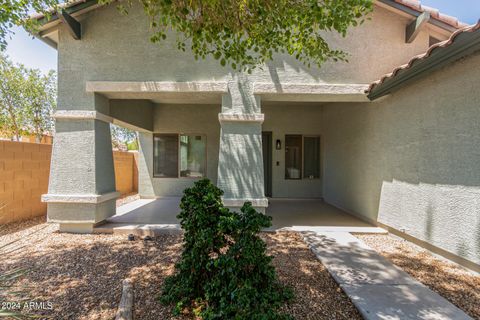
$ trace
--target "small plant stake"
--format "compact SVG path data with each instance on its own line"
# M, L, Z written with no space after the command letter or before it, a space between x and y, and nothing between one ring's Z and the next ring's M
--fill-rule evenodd
M133 298L134 300L133 293L133 285L131 280L126 279L121 283L123 284L122 293L121 299L119 305L116 315L115 320L133 320Z

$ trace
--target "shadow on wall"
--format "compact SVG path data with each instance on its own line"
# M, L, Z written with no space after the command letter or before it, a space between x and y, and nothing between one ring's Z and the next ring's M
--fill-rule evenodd
M151 32L147 21L141 5L135 4L129 11L129 16L121 16L114 5L104 8L101 14L91 14L83 22L86 29L90 26L95 26L95 37L91 39L96 44L86 48L75 42L64 32L60 33L61 41L66 42L64 54L70 56L74 59L81 59L83 55L95 56L96 59L85 59L85 69L90 70L96 77L113 80L120 80L119 76L127 78L131 81L143 81L147 79L157 81L177 81L181 82L196 81L219 80L232 77L235 73L230 67L222 67L219 62L212 57L196 60L192 53L179 51L175 42L177 36L173 31L169 31L166 39L159 44L150 42ZM275 67L282 73L285 69L298 72L301 77L306 75L312 79L317 79L321 74L317 68L308 68L294 58L287 55L276 55L275 60ZM112 51L112 43L117 44L114 57L110 54L104 53ZM257 72L252 76L264 77L261 70ZM73 67L65 66L62 70L70 72ZM123 61L129 61L129 63L119 63ZM150 83L149 88L154 89ZM115 63L115 69L111 65ZM104 54L97 54L102 51Z
M226 183L233 182L230 186L221 185L217 186L225 191L225 198L235 198L239 199L246 198L263 198L263 184L259 184L258 181L263 181L263 163L262 154L257 152L249 152L249 150L261 150L261 134L256 134L257 128L246 127L241 124L235 123L231 123L222 127L221 148L226 148L220 152L219 167L219 181Z
M407 234L474 262L480 265L480 214L480 188L461 185L448 185L404 182L404 181L393 180L383 182L379 201L378 222L387 225Z

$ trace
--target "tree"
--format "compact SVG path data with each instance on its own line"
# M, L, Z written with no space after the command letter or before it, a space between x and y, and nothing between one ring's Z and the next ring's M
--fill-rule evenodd
M39 12L43 13L49 18L51 12L50 8L55 8L58 4L58 0L6 0L4 1L0 1L0 49L3 50L7 46L6 40L11 32L10 29L14 26L22 26L33 32L38 25L36 21L29 18L29 12Z
M45 133L51 133L53 130L53 120L51 116L56 106L56 77L53 71L43 76L39 70L28 69L21 65L15 65L5 56L0 55L0 129L4 135L14 137L17 142L22 134L34 134L38 143Z
M215 57L223 66L228 65L234 69L248 71L272 59L275 53L287 53L309 66L313 63L318 66L327 60L345 60L347 56L344 52L330 48L324 37L325 32L336 32L345 37L348 28L363 22L366 15L372 10L373 0L236 0L162 0L140 1L149 20L152 31L151 41L160 42L165 39L171 30L177 34L177 48L184 51L189 47L196 58ZM54 5L56 0L10 0L0 4L0 41L6 37L8 25L24 25L28 30L35 27L33 20L25 20L29 7L44 13L47 5ZM126 14L136 0L127 0L118 5L122 13ZM101 4L112 4L115 0L99 0Z
M136 132L129 129L112 124L111 126L112 146L117 149L121 149L124 148L128 150L133 148L131 146L133 142L137 147L132 149L138 149L138 138Z
M39 70L34 69L27 71L26 86L27 86L26 97L26 126L28 131L35 136L37 144L40 142L45 133L52 133L54 128L54 122L52 116L53 111L56 109L56 75L54 71L50 71L47 75L42 75Z
M26 89L25 74L26 72L24 66L16 66L4 56L0 56L0 126L4 134L15 137L18 142L26 121L26 99L25 95Z
M331 49L323 37L324 31L335 31L345 37L348 28L363 22L366 14L370 12L373 6L373 0L247 0L243 1L233 0L156 0L152 1L141 1L153 31L152 42L159 42L167 38L168 30L174 30L181 36L177 38L177 47L184 52L188 44L196 58L211 56L220 61L221 66L230 65L233 69L250 71L257 66L273 59L273 53L287 53L310 67L311 62L319 66L326 60L346 60L346 54L339 50ZM128 0L118 7L125 14L132 5L134 0ZM100 0L101 3L109 3L115 0Z

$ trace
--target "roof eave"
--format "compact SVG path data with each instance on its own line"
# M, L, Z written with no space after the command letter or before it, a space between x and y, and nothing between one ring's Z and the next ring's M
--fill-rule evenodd
M459 31L458 34L450 39L430 48L426 54L412 59L408 65L399 68L390 75L381 80L380 83L374 84L369 90L367 95L370 100L374 100L389 94L408 84L437 70L451 63L480 50L480 23L471 27L474 32L465 32Z
M416 18L416 17L420 16L423 12L418 11L411 8L400 3L396 2L393 0L376 0L380 3L393 8L407 14ZM431 25L452 33L462 27L462 25L456 27L441 20L435 19L437 18L432 17L432 19L430 19L428 23Z
M51 16L48 18L41 14L34 15L30 18L37 20L40 24L40 26L37 33L32 35L53 48L57 49L57 44L54 40L50 39L47 35L57 30L58 26L61 22L58 12L52 12ZM83 14L95 9L99 7L98 0L80 0L63 6L60 6L60 8L73 17L77 17Z
M60 5L59 9L63 10L70 15L75 16L85 13L87 9L87 11L94 9L92 6L98 6L98 0L79 0L65 4L64 5ZM59 22L58 12L54 11L48 19L42 14L33 15L31 18L36 20L42 25L42 29L45 28L50 28L53 23Z

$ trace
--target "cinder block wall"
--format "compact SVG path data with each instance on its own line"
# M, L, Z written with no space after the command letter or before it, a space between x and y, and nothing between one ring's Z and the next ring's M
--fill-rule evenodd
M50 167L50 162L52 146L45 144L26 143L20 142L0 141L0 224L28 219L37 216L46 214L46 204L41 202L41 195L47 193Z
M52 145L21 142L4 141L0 141L0 224L4 224L12 222L24 220L35 217L45 215L47 210L46 203L41 203L41 195L48 193L48 186ZM116 184L116 188L122 195L138 191L138 171L135 159L137 153L121 152L114 152L114 160Z
M125 152L113 151L114 160L115 174L116 186L116 190L123 195L139 191L138 190L138 178L137 167L135 159L135 153L131 152Z

